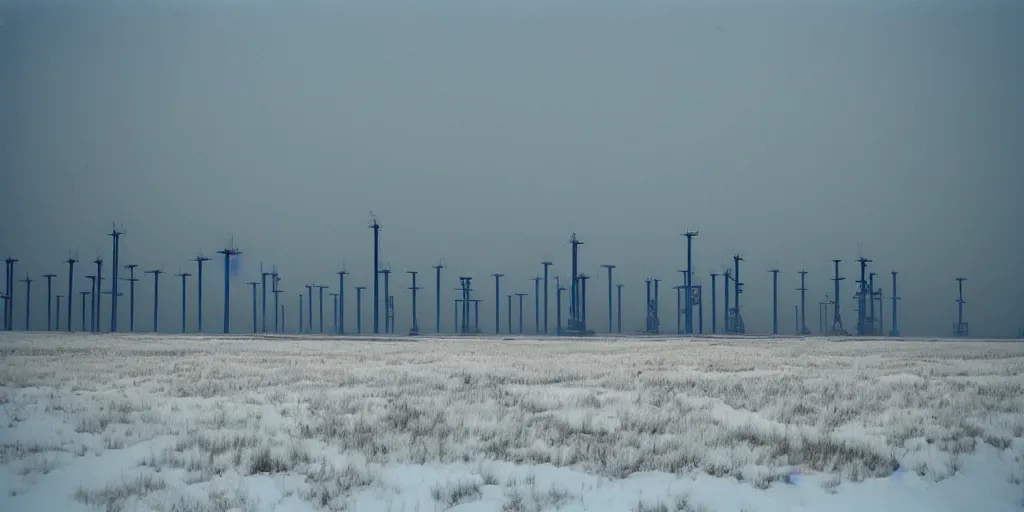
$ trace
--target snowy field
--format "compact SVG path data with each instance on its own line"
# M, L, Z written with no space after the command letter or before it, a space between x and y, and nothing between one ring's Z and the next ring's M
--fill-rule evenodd
M179 336L0 334L0 511L148 510L167 511L542 511L696 512L701 511L1024 511L1024 344L797 340L615 340L557 341L477 339L391 341Z

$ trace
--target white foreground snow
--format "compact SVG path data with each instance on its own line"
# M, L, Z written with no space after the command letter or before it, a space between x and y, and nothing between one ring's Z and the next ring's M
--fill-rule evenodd
M1024 510L1024 345L1007 343L904 342L801 340L593 340L579 341L470 339L397 341L179 336L0 334L0 511L150 510L167 511L570 511L994 511Z

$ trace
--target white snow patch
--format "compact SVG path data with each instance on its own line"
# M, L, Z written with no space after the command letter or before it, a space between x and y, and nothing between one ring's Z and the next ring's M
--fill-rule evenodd
M1022 510L1024 501L1024 346L1004 343L949 343L797 340L471 340L417 339L417 343L339 339L2 333L0 341L0 510L309 511L669 511L898 510L903 511Z

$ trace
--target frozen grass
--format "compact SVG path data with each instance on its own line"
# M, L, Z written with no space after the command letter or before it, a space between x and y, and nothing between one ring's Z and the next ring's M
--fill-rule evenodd
M129 466L150 472L77 489L74 498L90 507L117 509L154 494L148 506L157 510L251 509L255 498L240 495L228 484L242 478L293 476L279 485L285 498L300 500L316 509L343 510L362 489L388 489L387 469L400 465L469 465L475 471L434 481L425 492L438 510L487 499L490 487L504 489L503 511L550 510L581 502L584 492L516 476L491 464L564 467L611 481L650 471L728 478L761 490L782 484L794 468L806 474L825 474L819 489L833 495L842 484L891 475L898 468L935 483L961 472L965 459L987 446L1013 459L1018 468L1005 478L1019 485L1024 473L1024 346L1004 343L765 341L652 341L420 340L416 343L153 336L58 336L5 334L0 337L0 429L0 460L25 482L9 491L18 495L43 476L86 457L141 449ZM633 511L714 511L683 494L635 501ZM182 486L169 499L165 487Z

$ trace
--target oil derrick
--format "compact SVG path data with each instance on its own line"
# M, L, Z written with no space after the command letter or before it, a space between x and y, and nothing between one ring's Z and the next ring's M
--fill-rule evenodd
M462 296L460 303L461 313L461 321L457 329L460 334L471 334L470 314L471 302L471 287L472 277L464 276L460 276L460 288L456 289L461 292Z
M698 231L693 230L682 234L687 239L687 265L684 284L685 290L687 307L685 313L685 328L686 334L693 334L693 317L692 313L693 281L692 256L692 242L694 237L698 235Z
M968 278L960 277L956 278L958 283L959 295L956 301L958 308L957 324L954 324L953 335L957 337L965 337L969 336L968 323L963 321L963 308L965 301L963 298L963 282Z
M860 265L860 279L855 282L858 284L858 291L855 296L857 303L857 326L856 331L858 336L865 336L870 335L870 328L867 307L867 302L870 295L866 273L866 267L872 260L862 257L857 260Z
M732 275L733 285L733 295L734 305L732 309L727 311L727 332L734 334L745 334L745 324L741 313L739 297L743 292L743 284L740 280L740 262L745 260L738 254L733 256L734 262L734 266Z
M579 246L584 244L574 232L570 238L569 243L572 247L571 258L571 270L569 296L569 317L566 326L565 333L573 335L589 335L594 333L590 331L587 328L582 306L582 281L580 277L579 266Z
M840 309L839 295L840 291L840 282L846 278L839 275L839 264L842 260L837 259L833 260L835 272L835 277L831 279L834 283L834 288L835 298L832 302L833 308L833 316L832 325L830 330L830 334L835 335L848 335L843 326L843 324Z
M806 294L807 290L806 285L806 276L808 272L804 270L799 271L801 282L801 286L796 290L800 292L800 317L798 334L803 335L807 335L811 334L806 325Z
M645 303L646 315L646 332L650 334L657 333L659 328L657 314L657 308L654 297L652 286L654 280L649 278L645 280L646 290L646 299Z

